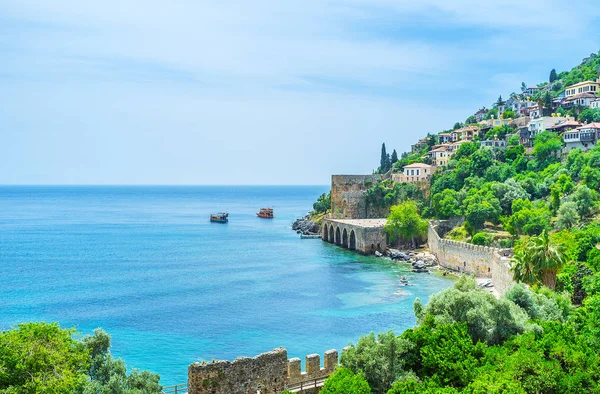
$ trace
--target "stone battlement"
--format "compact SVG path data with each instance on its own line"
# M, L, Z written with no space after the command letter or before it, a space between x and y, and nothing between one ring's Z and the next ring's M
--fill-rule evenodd
M324 355L324 367L321 368L320 357L317 353L306 356L306 371L301 371L301 360L297 358L287 359L287 350L281 347L270 352L264 353L252 358L246 357L237 358L233 362L225 361L214 361L207 363L194 363L188 367L188 394L205 394L256 393L260 390L261 394L272 393L280 393L292 385L307 381L328 377L333 371L338 362L338 350L328 350Z
M500 295L504 294L509 288L516 284L512 278L510 271L510 259L504 255L511 253L511 249L501 249L490 247L477 245L441 238L438 233L438 226L447 231L448 222L444 221L430 221L428 231L428 245L431 253L435 254L441 266L458 272L472 274L478 277L484 277L491 278L496 292Z

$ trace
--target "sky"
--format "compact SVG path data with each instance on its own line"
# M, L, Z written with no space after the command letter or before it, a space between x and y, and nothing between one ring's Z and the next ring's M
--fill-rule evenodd
M498 98L519 90L522 81L532 84L547 80L551 68L570 69L600 47L600 9L595 0L556 1L552 0L408 0L268 0L173 0L165 1L143 0L1 0L0 11L0 184L329 184L331 174L369 174L378 166L382 142L399 153L428 133L436 133L464 120L483 105L490 106Z

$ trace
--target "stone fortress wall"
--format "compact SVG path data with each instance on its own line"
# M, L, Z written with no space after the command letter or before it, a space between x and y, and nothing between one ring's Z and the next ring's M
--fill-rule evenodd
M302 382L325 378L331 374L338 362L338 350L328 350L324 355L324 368L321 368L319 354L313 354L306 356L306 372L301 372L301 360L297 358L287 359L287 349L281 347L270 352L264 353L253 358L245 357L238 358L232 362L226 361L214 361L207 363L192 363L188 369L188 394L215 394L246 393L277 394Z
M365 254L371 254L377 251L384 252L387 248L387 236L383 227L387 219L331 219L327 218L323 220L322 235L323 241L334 243L339 246Z
M511 287L516 284L512 278L510 270L510 258L506 257L512 251L509 249L499 249L485 246L481 246L442 238L439 233L445 234L450 229L459 222L439 221L430 221L428 231L428 245L430 250L437 258L440 266L459 272L472 274L478 277L486 277L491 278L495 291L498 295L502 295Z
M384 178L384 175L374 174L372 175L333 175L331 185L331 209L333 218L342 219L357 219L370 217L364 196L365 190L378 180Z

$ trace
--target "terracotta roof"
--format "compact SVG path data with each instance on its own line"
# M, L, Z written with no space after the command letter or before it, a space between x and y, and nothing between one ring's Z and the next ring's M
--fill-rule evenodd
M567 120L569 121L564 122L548 127L549 131L551 129L557 129L567 127L573 127L573 128L581 126L581 123L576 121L571 120Z
M435 149L430 152L446 152L448 148L449 147L441 147L436 149Z
M577 130L593 128L598 129L600 129L600 123L598 122L594 122L596 123L591 123L583 125L582 126L577 128Z
M424 163L412 163L414 164L407 165L402 168L417 168L430 167L432 166Z
M594 94L586 92L587 93L582 93L574 95L564 100L567 102L575 100L581 98L594 98L598 97Z

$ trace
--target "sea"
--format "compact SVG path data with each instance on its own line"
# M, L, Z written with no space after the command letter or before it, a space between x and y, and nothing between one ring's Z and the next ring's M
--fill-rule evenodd
M432 294L452 285L452 279L434 274L412 274L408 265L381 258L363 256L317 239L302 239L290 228L294 220L306 214L319 195L328 191L328 186L0 186L0 331L24 322L35 321L57 322L63 327L76 329L79 336L91 334L99 326L112 336L112 354L125 360L128 366L160 373L162 385L186 383L188 364L204 360L233 359L239 356L254 356L281 346L286 347L289 358L343 348L369 332L402 331L415 325L413 303L417 297L424 301ZM229 212L229 224L210 223L209 214L221 211ZM261 207L274 207L275 219L261 219L255 215ZM405 274L415 286L402 287L398 281Z

